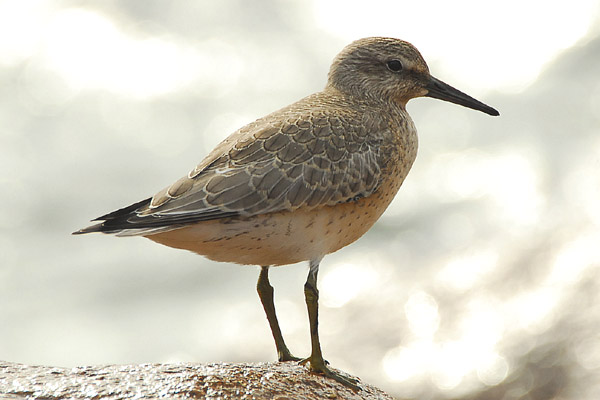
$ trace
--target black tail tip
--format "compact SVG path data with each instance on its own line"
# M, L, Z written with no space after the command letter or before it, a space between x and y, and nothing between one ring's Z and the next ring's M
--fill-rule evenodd
M100 232L102 231L103 223L98 224L94 225L84 228L80 229L71 233L73 235L78 235L96 232Z

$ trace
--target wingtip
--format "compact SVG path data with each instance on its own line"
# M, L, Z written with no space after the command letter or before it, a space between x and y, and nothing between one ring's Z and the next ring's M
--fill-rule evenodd
M94 225L84 228L80 229L71 233L73 235L78 235L96 232L101 232L101 229L103 224L101 223L99 224Z

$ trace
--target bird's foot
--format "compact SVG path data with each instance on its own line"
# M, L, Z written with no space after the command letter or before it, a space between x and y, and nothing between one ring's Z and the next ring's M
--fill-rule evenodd
M285 351L282 351L278 352L278 361L281 362L294 361L298 362L302 362L304 360L300 358L293 356L289 350L285 349Z
M296 360L298 361L300 365L305 365L310 363L311 359L310 357L306 358ZM326 365L330 365L329 361L323 359L323 361L325 364Z
M360 391L361 389L357 384L359 381L355 379L344 376L338 373L327 367L328 361L321 359L312 359L312 356L301 361L300 362L301 365L309 364L308 367L311 372L313 372L324 375L329 378L334 380L350 388L355 391Z

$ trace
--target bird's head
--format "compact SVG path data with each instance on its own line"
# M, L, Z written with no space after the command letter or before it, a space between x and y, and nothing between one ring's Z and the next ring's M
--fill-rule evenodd
M372 37L358 40L345 47L335 58L330 69L328 85L356 97L396 102L404 107L408 100L418 97L426 96L451 102L495 116L500 114L494 108L490 107L430 75L428 67L418 50L408 42L392 38Z

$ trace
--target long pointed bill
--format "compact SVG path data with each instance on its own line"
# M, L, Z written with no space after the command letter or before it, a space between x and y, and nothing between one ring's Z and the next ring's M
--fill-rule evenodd
M425 96L434 98L458 104L472 109L481 111L492 116L498 116L499 112L495 109L477 100L447 84L433 77L431 77L430 83L425 88L429 91Z

